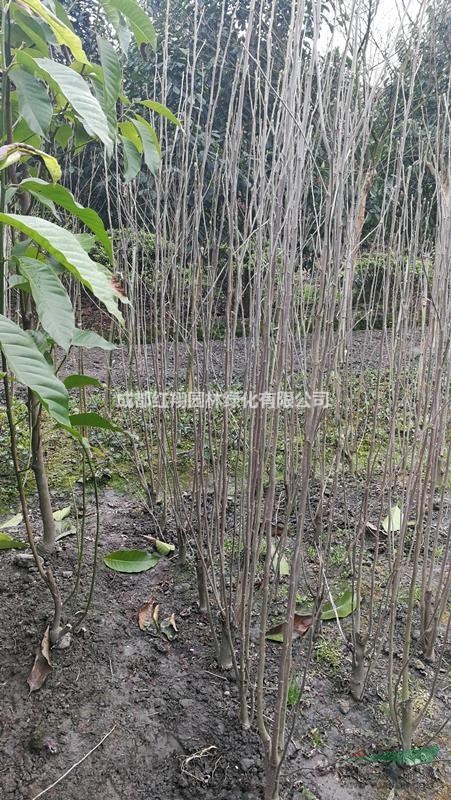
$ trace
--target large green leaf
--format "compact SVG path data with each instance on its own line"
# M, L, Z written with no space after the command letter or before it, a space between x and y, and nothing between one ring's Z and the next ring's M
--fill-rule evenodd
M103 70L104 80L104 97L105 107L109 108L114 107L119 97L121 86L121 69L118 57L114 48L109 41L101 37L97 37L97 41L101 65Z
M25 549L28 547L28 543L22 541L16 540L8 535L9 534L0 533L0 550L15 549Z
M125 120L119 123L118 127L120 132L124 138L128 139L134 146L139 153L139 154L143 154L143 148L141 138L134 124L131 120Z
M70 415L70 422L73 427L92 427L116 431L122 430L112 422L96 412L86 412L84 413Z
M121 139L123 147L124 161L124 181L128 182L134 179L140 171L142 158L132 141L123 136Z
M50 200L63 208L75 216L94 233L99 242L103 245L110 259L112 259L112 245L108 234L100 217L93 209L84 207L77 202L70 191L60 184L50 184L42 180L32 178L23 180L15 190L19 190L33 193L37 198L42 198Z
M406 766L413 766L426 763L430 763L436 759L440 751L439 745L430 745L432 746L396 751L384 751L377 753L372 753L368 755L357 756L358 760L363 762L384 763L393 763Z
M80 388L88 386L93 386L99 388L103 387L101 383L98 379L94 377L81 374L74 374L69 376L64 379L64 384L68 390L75 388Z
M0 530L8 529L17 527L23 520L23 513L19 513L8 519L0 524Z
M124 54L127 54L130 45L131 33L126 23L124 16L113 6L106 0L106 2L102 3L104 12L107 19L116 33L119 44L121 49Z
M19 381L34 392L55 420L66 426L71 426L68 411L68 393L63 383L56 377L52 368L38 349L33 339L29 333L4 316L0 314L0 345L11 371Z
M53 181L60 180L62 173L61 169L57 161L54 157L47 154L43 151L29 144L21 142L15 142L4 145L0 147L0 170L5 169L22 158L27 158L35 157L41 160L46 167Z
M347 589L341 594L334 598L334 602L336 613L331 602L328 601L323 603L321 607L321 620L325 621L332 620L337 618L342 619L351 615L354 611L357 605L357 600L356 595L353 594L351 589ZM304 606L301 604L298 610L300 614L313 614L313 608L309 606Z
M102 5L108 15L114 11L119 12L125 17L129 25L132 30L138 45L150 44L154 50L156 47L156 36L154 27L146 12L142 9L137 0L101 0Z
M53 13L38 0L21 0L21 5L27 7L34 13L46 22L52 30L58 43L69 48L76 60L89 64L89 60L83 50L81 41L77 35Z
M400 531L402 523L402 514L401 510L397 504L390 509L390 513L383 519L382 524L383 530L387 533L392 532L396 532Z
M89 349L99 348L107 351L111 351L118 348L115 344L105 339L100 335L93 331L77 329L72 340L72 345Z
M146 571L155 566L159 560L159 556L155 554L151 554L146 551L140 550L119 550L111 553L104 557L104 563L111 569L119 572L136 573Z
M180 120L164 105L156 101L152 100L143 100L145 101L140 101L142 105L152 110L158 114L166 118L175 125L180 126L181 124Z
M19 271L28 280L31 292L35 303L38 316L44 329L60 347L67 351L71 345L72 339L75 332L75 317L71 301L67 292L54 270L48 263L31 258L22 257L19 262Z
M42 137L45 137L52 120L53 110L45 85L38 79L29 73L19 68L14 68L9 73L17 92L19 107L19 112L32 131Z
M72 233L49 221L39 217L0 213L0 221L17 229L31 238L47 251L84 285L105 305L109 312L121 322L124 321L117 305L117 299L125 300L113 283L110 273L101 265L92 260Z
M336 613L331 602L325 602L321 608L321 619L325 621L334 619L338 616L339 620L345 618L351 615L357 606L357 599L350 588L334 599L334 602Z
M91 136L98 137L104 144L108 152L112 153L113 145L107 118L98 101L91 92L88 85L81 75L64 65L47 58L34 59L39 68L54 82L75 111L87 133Z
M147 166L153 173L157 172L161 162L161 152L157 136L153 128L144 118L139 115L133 120L133 122L140 136L144 152L144 159Z
M11 18L18 27L18 32L21 45L28 40L33 45L33 49L40 55L44 56L48 55L49 40L48 30L41 20L31 17L29 13L12 4L11 7ZM12 33L14 36L14 24L12 27ZM26 38L24 39L23 32Z

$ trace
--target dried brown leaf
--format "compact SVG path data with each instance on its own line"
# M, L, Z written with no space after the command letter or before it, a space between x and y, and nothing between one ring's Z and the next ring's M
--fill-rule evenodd
M313 615L308 615L294 614L294 631L300 635L304 635L309 629L313 623Z
M31 692L39 690L45 682L52 668L50 653L50 648L49 625L46 630L39 646L37 646L35 660L31 672L27 680Z
M138 623L141 630L155 634L159 634L159 606L154 597L152 595L141 607L138 612Z
M309 615L295 614L293 625L294 636L302 636L307 632L313 623L313 616ZM266 634L266 639L278 642L283 642L284 622L281 622L270 629Z

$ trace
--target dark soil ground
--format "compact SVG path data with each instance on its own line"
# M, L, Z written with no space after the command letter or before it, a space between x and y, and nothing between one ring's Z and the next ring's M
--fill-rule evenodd
M33 800L108 735L103 743L45 796L52 800L258 800L262 797L262 749L256 733L241 731L237 713L237 688L232 675L217 670L208 625L197 609L195 583L191 567L181 571L175 560L161 559L155 568L141 574L125 575L108 570L100 556L94 602L81 633L73 637L70 648L53 653L53 669L42 689L30 695L26 681L32 665L34 648L44 633L51 608L47 592L34 569L18 565L15 552L2 552L0 558L0 586L2 614L2 636L0 666L0 795L3 800ZM348 697L348 655L344 647L338 666L316 657L309 675L300 720L289 750L282 781L282 800L415 800L445 800L451 793L447 767L449 736L445 730L433 740L441 745L441 758L432 764L406 768L347 760L356 751L372 752L398 748L384 707L386 678L384 661L377 663L369 694L361 705ZM100 555L122 547L143 547L143 534L152 533L151 520L133 499L105 489L102 496ZM137 624L137 610L150 595L156 596L163 613L175 612L179 635L171 642L142 633ZM61 550L51 561L65 596L73 585L76 566L76 547L73 536L61 540ZM432 735L450 712L444 674L421 741ZM268 696L277 672L278 644L269 645ZM295 642L295 658L302 660L306 639ZM88 550L92 551L93 523L92 515L87 529ZM417 660L419 678L431 668ZM86 591L90 572L87 564L82 583ZM329 639L339 639L329 626Z

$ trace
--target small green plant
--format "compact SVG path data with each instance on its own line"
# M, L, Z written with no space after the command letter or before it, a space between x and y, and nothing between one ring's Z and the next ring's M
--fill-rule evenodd
M323 636L320 636L315 647L316 660L321 662L326 666L334 671L336 671L340 665L342 658L341 648L334 642Z
M308 734L309 738L315 749L317 749L323 745L325 741L325 738L318 728L312 728Z
M341 566L346 559L347 555L347 549L343 544L338 544L331 548L330 555L330 562L335 566Z
M292 708L296 706L299 702L301 698L302 692L298 682L298 678L295 674L291 679L288 691L287 700L287 704L288 708Z

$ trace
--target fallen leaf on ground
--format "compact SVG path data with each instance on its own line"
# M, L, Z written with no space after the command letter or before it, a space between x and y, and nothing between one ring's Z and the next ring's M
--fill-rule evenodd
M69 516L71 510L71 506L69 506L62 509L57 510L53 512L53 517L55 521L60 522Z
M153 635L159 635L159 606L155 598L151 596L146 603L142 605L138 612L138 623L141 630L151 633Z
M334 619L338 616L339 620L345 618L351 615L355 609L357 604L356 596L354 597L351 589L348 589L336 598L334 600L335 610L331 602L325 602L321 608L321 620L325 621Z
M426 763L430 763L436 759L440 751L439 745L432 745L432 746L407 750L391 751L387 751L361 756L363 762L384 763L395 763L399 765L410 766Z
M167 639L171 641L177 636L178 630L176 624L175 617L175 613L172 613L169 618L162 621L160 627L161 632Z
M159 556L153 553L151 554L146 551L140 550L120 550L110 553L104 557L104 562L106 566L115 571L130 573L136 573L145 571L155 566L158 562Z
M397 532L401 529L402 521L402 513L400 507L396 505L390 509L389 515L386 516L382 522L383 529L387 534L389 531L393 532Z
M35 660L30 674L27 680L27 682L30 688L30 693L40 689L45 682L52 669L50 654L50 650L49 627L47 627L42 640L36 651Z
M22 522L23 518L23 517L22 513L19 513L7 520L0 525L0 530L16 527Z
M304 635L309 629L313 623L313 615L308 615L294 614L293 633L293 638ZM266 639L277 642L283 642L283 634L285 622L281 622L271 628L266 634Z
M365 523L365 527L367 531L375 535L379 532L380 529L375 525L368 521Z
M271 526L271 535L274 536L281 536L284 530L285 525L283 522L279 521Z
M163 556L167 556L171 553L175 551L175 545L170 543L165 542L154 537L150 535L145 535L144 538L156 549L159 554Z
M14 539L7 534L0 533L0 550L17 549L21 550L28 548L28 543Z
M55 539L58 541L62 539L75 534L76 532L76 528L73 524L72 526L70 523L66 526L64 524L56 535Z

